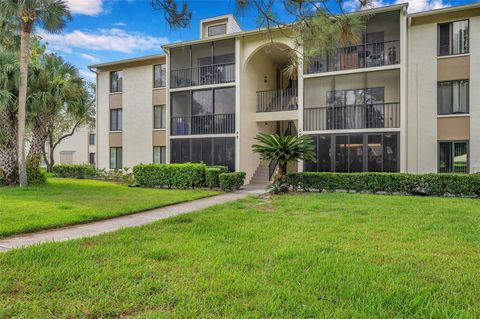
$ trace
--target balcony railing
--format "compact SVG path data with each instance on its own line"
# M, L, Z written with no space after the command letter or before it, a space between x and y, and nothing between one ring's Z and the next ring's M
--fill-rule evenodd
M170 86L172 89L185 87L205 85L228 83L235 81L235 62L225 63L208 65L189 68L176 70L171 70L171 84Z
M274 112L283 111L298 110L298 96L297 89L283 89L264 91L257 91L257 112Z
M315 57L311 57L306 72L307 74L328 72L364 68L400 64L400 40L395 40L393 41L388 41L358 45L338 49L322 56Z
M193 135L216 134L226 134L235 132L235 114L210 114L208 115L201 115L181 117L172 117L171 124L171 135Z
M330 130L351 129L378 128L400 128L400 104L398 103L382 103L362 105L309 108L304 108L304 131Z

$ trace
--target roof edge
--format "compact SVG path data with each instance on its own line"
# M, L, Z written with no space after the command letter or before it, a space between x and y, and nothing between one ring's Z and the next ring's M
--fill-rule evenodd
M138 62L152 60L164 57L166 57L166 54L162 53L163 54L156 54L139 57L133 58L114 61L102 63L87 66L89 67L87 68L97 68L113 66L121 64L124 64Z

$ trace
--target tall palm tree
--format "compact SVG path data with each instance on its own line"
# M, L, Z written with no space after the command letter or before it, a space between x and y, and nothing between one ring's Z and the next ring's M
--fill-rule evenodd
M258 133L255 139L261 143L252 145L252 148L254 152L259 154L262 160L271 161L277 161L278 165L278 174L275 175L274 180L274 184L283 183L286 181L287 173L287 166L288 162L300 160L315 161L314 143L312 138L306 135L301 136ZM287 191L289 187L282 187L282 191Z
M28 74L29 46L31 34L35 26L39 24L46 32L59 32L64 28L66 21L71 19L70 12L64 0L0 0L0 14L9 19L14 18L18 19L20 28L20 79L18 101L18 112L17 116L18 120L17 145L19 180L20 186L26 186L28 182L27 179L25 157L25 133L26 111L27 86Z

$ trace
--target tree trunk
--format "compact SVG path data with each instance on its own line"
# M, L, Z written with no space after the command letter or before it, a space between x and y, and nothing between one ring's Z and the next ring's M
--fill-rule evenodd
M29 43L31 27L31 23L22 23L20 50L20 80L18 102L18 112L17 116L18 124L17 131L18 129L17 140L17 155L19 179L20 188L28 185L25 157L25 136L26 114L27 83L28 77L28 67Z

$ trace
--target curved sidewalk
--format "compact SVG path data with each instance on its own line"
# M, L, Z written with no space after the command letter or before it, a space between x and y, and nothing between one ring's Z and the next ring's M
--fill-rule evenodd
M237 200L252 195L259 195L265 193L265 186L257 185L253 186L246 186L242 189L234 192L222 194L192 201L163 207L142 212L95 222L70 226L37 232L17 235L0 239L0 252L4 252L9 250L38 244L48 242L59 242L74 239L96 236L101 234L115 231L124 228L139 226L152 223L158 220L207 208L211 206Z

